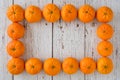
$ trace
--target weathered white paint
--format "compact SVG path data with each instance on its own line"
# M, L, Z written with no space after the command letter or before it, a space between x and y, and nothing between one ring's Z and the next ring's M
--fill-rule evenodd
M0 80L12 80L12 75L8 73L6 66L7 63L10 58L10 57L6 52L6 46L9 40L10 40L7 35L6 32L7 26L11 23L6 17L6 11L8 6L12 4L12 0L6 1L8 0L0 0L0 14L1 12L0 19Z
M96 49L97 45L101 40L96 36L96 31L97 27L102 23L100 23L96 20L94 20L94 21L88 24L86 24L86 41L85 39L86 43L85 41L86 49L86 54L85 52L86 56L88 56L93 57L96 61L101 57L98 53ZM113 37L110 41L113 43L114 47L114 51L111 57L110 55L110 57L112 60L114 64L114 69L113 71L113 72L108 75L102 75L100 74L96 71L94 74L88 75L85 76L86 80L95 80L93 79L98 80L115 80L119 79L115 76L117 75L116 70L118 69L115 69L116 67L116 63L115 65L116 61L116 55L117 57L115 50L116 52L116 45L118 44L116 40L115 36L117 36L116 31L115 29L115 33ZM119 27L117 26L118 25L119 25L120 25L120 23L118 23L116 21L115 19L119 16L118 13L120 10L117 10L117 8L119 8L117 0L110 0L112 1L107 0L101 1L102 2L95 0L86 0L86 3L91 5L97 10L99 7L104 6L105 6L105 5L109 7L113 10L114 14L114 18L112 22L108 23L111 24L114 28L114 29ZM116 25L115 25L116 23L118 24L117 25ZM91 36L91 40L90 38Z
M26 48L26 51L24 57L25 60L29 59L31 57L36 57L42 60L42 61L52 56L52 24L47 22L44 20L42 20L42 21L38 23L30 24L26 21L23 22L23 23L25 26L26 32L25 36L23 40L25 44ZM20 75L16 76L14 76L14 80L51 80L51 76L49 76L45 75L43 71L39 74L34 76L32 76L28 74L26 74L26 72ZM28 0L30 1L26 0L28 1L24 0L14 0L14 4L18 4L24 7L25 8L30 5L35 5L40 7L42 11L43 6L48 3L52 1L50 0Z
M0 80L108 80L119 80L120 72L120 63L119 65L120 57L120 40L120 35L119 37L120 31L120 9L119 11L120 6L120 4L119 6L120 1L116 0L100 0L102 1L96 0L7 0L0 0L1 5L0 6L0 14L1 12L0 19L0 64ZM70 3L74 5L78 8L82 5L87 4L85 3L92 5L96 10L101 6L106 5L110 7L114 12L114 18L112 22L109 23L114 27L115 32L114 37L110 40L113 44L114 46L114 50L113 55L109 57L113 60L114 65L114 69L112 73L108 75L102 75L97 72L97 71L94 73L89 75L85 75L79 71L76 74L72 75L68 75L62 72L58 75L53 77L46 75L43 71L39 74L34 76L28 74L24 71L21 75L13 76L7 72L6 66L7 62L10 58L10 57L6 52L5 47L6 49L6 45L10 40L6 33L7 26L11 23L6 17L6 10L9 5L13 4L17 4L21 5L24 9L29 5L34 5L39 6L42 10L44 5L48 3L52 3L53 2L54 3L61 9L62 6L68 3ZM96 36L96 32L97 26L102 23L100 23L95 20L92 22L85 24L76 19L76 20L70 23L65 23L65 22L61 20L55 23L49 23L42 19L42 21L37 23L31 24L30 25L27 21L23 21L22 23L25 27L26 31L25 37L21 39L24 43L26 47L26 49L25 53L22 58L25 60L29 59L31 57L35 57L39 58L43 61L48 58L52 56L61 60L61 62L67 57L71 56L76 58L79 62L82 58L89 56L87 57L93 57L97 62L97 59L101 56L96 52L96 47L99 41L102 41Z
M78 62L83 56L84 58L84 23L80 22L78 22L80 21L76 19L76 20L70 23L65 23L65 22L61 20L53 25L53 56L56 57L62 61L66 58L71 56L75 58L77 58ZM61 72L60 75L53 77L53 80L63 80L61 79L66 80L84 80L84 74L82 73L78 70L78 72L76 74L72 75L65 74L64 72ZM74 5L75 5L75 7L79 8L81 4L82 5L84 4L84 0L63 0L65 1L59 0L54 0L53 3L54 3L58 6L59 6L60 9L66 4L70 3Z

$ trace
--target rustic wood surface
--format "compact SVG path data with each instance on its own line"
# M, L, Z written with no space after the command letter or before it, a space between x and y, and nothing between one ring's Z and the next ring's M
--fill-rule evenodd
M120 0L0 0L0 80L120 80L120 30ZM114 17L113 21L109 23L113 26L114 30L115 31L114 36L110 41L113 43L114 47L114 51L112 55L110 57L112 60L114 64L114 68L113 72L107 75L105 75L99 74L96 70L95 73L89 75L85 75L79 70L76 74L72 75L68 75L61 71L62 72L58 75L53 77L46 75L43 71L37 75L32 76L26 73L25 71L21 74L16 76L12 75L8 72L6 67L7 61L11 58L6 52L6 47L7 43L11 40L6 34L6 30L9 24L11 24L11 23L6 16L6 11L8 7L9 6L13 4L17 4L21 5L24 9L29 5L34 5L39 6L42 11L43 7L48 3L54 3L61 9L62 6L68 3L74 4L78 9L81 5L88 4L92 5L95 9L97 9L101 6L105 5L110 7L113 11L114 13ZM25 60L29 59L31 57L37 57L41 59L43 61L48 58L50 57L54 57L59 59L62 61L67 57L71 56L76 58L78 61L82 58L86 57L86 56L94 58L97 62L97 59L101 57L98 53L97 54L96 47L97 45L100 40L96 35L96 30L97 26L102 23L100 23L95 20L89 23L85 24L81 22L76 19L76 20L70 23L66 23L61 20L55 23L49 23L47 22L43 19L42 21L37 23L31 24L25 21L21 22L25 27L26 31L25 37L21 39L24 43L26 47L26 49L25 54L21 57Z

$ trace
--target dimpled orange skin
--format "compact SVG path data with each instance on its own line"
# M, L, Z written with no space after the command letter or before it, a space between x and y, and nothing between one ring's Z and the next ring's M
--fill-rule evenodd
M32 75L38 74L42 69L42 62L37 58L31 58L28 60L27 61L25 65L26 72Z
M104 74L110 74L108 73L112 72L113 68L113 63L111 59L106 57L101 57L103 58L98 59L97 65L97 69L99 73Z
M114 31L111 25L103 23L103 24L100 25L97 29L97 36L103 40L107 40L111 38L112 38Z
M89 74L93 73L96 69L96 63L92 58L86 57L84 58L80 61L80 70L85 74Z
M95 11L93 7L87 4L82 6L81 6L78 11L78 16L79 20L85 23L91 22L95 17Z
M77 15L77 10L74 5L70 4L67 4L63 6L61 12L62 19L66 22L70 22L76 19Z
M60 11L58 7L54 4L46 4L48 5L44 6L43 11L43 16L46 21L51 22L55 22L59 20L60 18Z
M11 5L8 9L7 12L7 16L9 19L10 20L13 22L19 22L23 20L24 18L24 10L20 5L14 4L15 5Z
M25 19L30 23L32 23L40 21L42 18L42 13L39 7L32 5L31 5L27 7L25 11Z
M100 7L97 11L97 17L96 17L99 22L105 22L103 23L110 22L113 18L113 12L110 8L106 6L104 6Z
M102 41L98 44L97 49L97 50L100 55L105 57L106 56L110 56L112 54L113 50L113 46L111 42L107 41Z
M10 41L7 45L7 51L10 56L15 57L19 57L23 55L25 50L25 46L24 45L21 41L17 40L14 40Z
M10 73L14 75L17 75L23 72L24 70L24 60L20 58L13 58L9 60L7 64L7 68Z
M62 64L62 68L65 73L69 74L73 74L77 72L79 68L79 64L77 60L75 58L69 57L65 59Z
M25 30L23 26L21 24L17 23L13 23L9 25L7 29L7 33L10 38L15 39L19 39L23 37L25 32Z
M51 76L54 76L58 74L59 73L60 73L61 68L61 64L59 60L55 58L48 58L48 59L44 61L44 69L45 73Z

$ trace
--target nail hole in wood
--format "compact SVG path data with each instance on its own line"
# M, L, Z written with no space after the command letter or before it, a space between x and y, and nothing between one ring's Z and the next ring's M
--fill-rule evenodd
M77 27L79 27L79 24L77 24Z
M47 23L44 24L47 26Z
M96 23L94 21L92 24L92 27L95 27Z
M60 26L60 30L61 29L64 27Z

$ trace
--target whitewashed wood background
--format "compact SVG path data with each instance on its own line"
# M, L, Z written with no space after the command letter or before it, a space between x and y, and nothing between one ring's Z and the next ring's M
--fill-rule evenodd
M0 80L120 80L120 0L0 0ZM114 36L111 40L111 41L114 45L114 50L113 55L109 57L113 60L114 65L114 69L112 73L108 75L105 75L99 74L96 70L95 73L89 75L85 75L79 71L76 74L72 75L68 75L62 72L58 75L53 77L47 75L42 71L40 74L32 76L28 74L24 71L22 74L15 76L10 74L7 70L6 65L8 61L11 57L6 53L6 45L10 40L6 33L6 30L8 26L11 22L6 18L6 10L10 5L14 4L18 4L25 8L29 5L32 4L38 6L42 9L44 5L48 4L46 3L55 3L61 9L62 6L68 3L74 4L78 9L81 5L87 4L86 3L91 5L96 9L97 9L101 6L105 5L111 7L114 13L114 17L113 21L109 23L113 26L115 31ZM41 21L41 22L30 24L25 21L21 23L25 26L26 32L26 33L23 39L22 40L24 43L26 47L26 51L23 57L24 59L25 60L30 58L31 57L37 57L44 61L46 59L50 57L55 57L61 60L61 61L65 58L71 56L76 58L79 60L84 57L87 56L94 58L96 60L101 56L97 53L96 48L97 45L100 40L96 35L96 29L97 27L100 23L95 20L93 22L85 24L77 20L74 21L70 23L66 23L61 20L55 23L49 23L44 20Z

